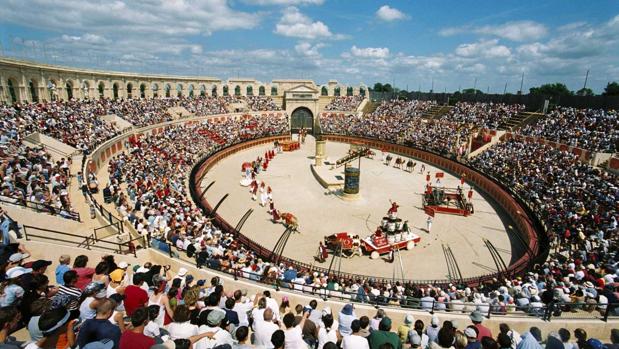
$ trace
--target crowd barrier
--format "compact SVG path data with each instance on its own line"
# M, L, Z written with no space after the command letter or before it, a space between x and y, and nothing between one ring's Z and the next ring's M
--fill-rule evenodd
M363 138L331 135L323 135L323 139L339 142L363 144L369 147L416 158L455 174L466 176L468 182L473 184L479 189L493 198L510 217L516 226L515 232L525 246L526 252L515 262L509 265L507 270L475 277L465 278L460 282L473 287L495 279L511 278L523 273L538 259L541 250L540 243L533 222L527 214L527 209L519 204L517 200L499 184L466 165L420 149ZM190 175L190 192L194 201L205 210L207 214L212 215L214 222L223 232L233 234L237 240L262 258L270 259L273 255L272 249L263 246L239 232L217 213L212 214L213 208L203 194L200 184L201 178L220 160L240 151L253 147L283 139L279 137L269 137L230 146L210 155L206 155L203 159L197 162ZM285 257L281 257L279 261L294 266L299 270L314 271L321 273L331 273L328 269L315 266ZM393 280L370 275L362 275L342 272L337 275L342 278L353 279L370 279L382 282L389 282ZM402 280L410 284L429 284L445 286L454 280Z

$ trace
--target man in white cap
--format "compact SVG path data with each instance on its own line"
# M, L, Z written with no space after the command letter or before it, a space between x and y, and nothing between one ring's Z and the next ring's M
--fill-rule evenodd
M180 268L179 269L177 275L173 278L176 279L181 279L181 288L185 286L186 277L187 273L188 272L186 268L182 267Z
M465 348L466 349L478 349L482 348L480 343L477 339L478 334L475 327L473 326L468 326L464 331L464 335L466 336L467 340L467 344Z
M426 329L426 333L428 337L429 342L438 342L438 333L440 329L439 326L439 320L437 316L433 315L431 319L430 324L431 326Z

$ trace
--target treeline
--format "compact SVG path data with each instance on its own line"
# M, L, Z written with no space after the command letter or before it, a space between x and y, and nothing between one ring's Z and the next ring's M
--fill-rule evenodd
M591 89L587 88L583 88L577 91L571 91L564 83L551 83L547 84L544 84L538 87L533 87L529 89L529 94L533 95L554 96L593 96L595 95ZM415 92L397 89L390 84L375 83L373 87L369 89L374 92L395 93L402 93ZM601 95L606 96L619 96L619 82L609 82ZM457 91L453 94L484 94L484 92L478 89L468 88L461 91Z

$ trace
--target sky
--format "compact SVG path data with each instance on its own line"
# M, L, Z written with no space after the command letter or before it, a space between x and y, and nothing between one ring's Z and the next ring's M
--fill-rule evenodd
M115 0L97 1L75 0L0 0L0 55L67 66L129 72L215 77L224 80L231 78L254 78L265 83L275 79L311 79L320 85L332 80L351 85L389 83L401 89L443 92L475 87L483 92L498 93L519 91L523 72L525 90L543 83L563 82L572 90L582 89L588 69L587 87L600 94L609 81L619 81L619 0L572 1L512 0L449 1L411 0L385 1L353 0Z

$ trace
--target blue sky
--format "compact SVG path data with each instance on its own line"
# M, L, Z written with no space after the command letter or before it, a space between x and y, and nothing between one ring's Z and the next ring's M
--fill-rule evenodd
M435 91L452 91L473 86L475 79L479 90L502 93L506 83L508 93L519 90L521 74L525 74L524 89L548 82L565 82L573 91L582 87L586 70L590 70L588 86L599 94L609 81L619 81L619 1L432 1L410 0L391 1L339 0L133 0L86 1L72 0L0 0L0 42L3 55L71 66L135 72L211 76L223 79L240 76L266 81L281 78L310 78L320 84L332 79L348 84L393 82L400 88L430 90L433 79Z

